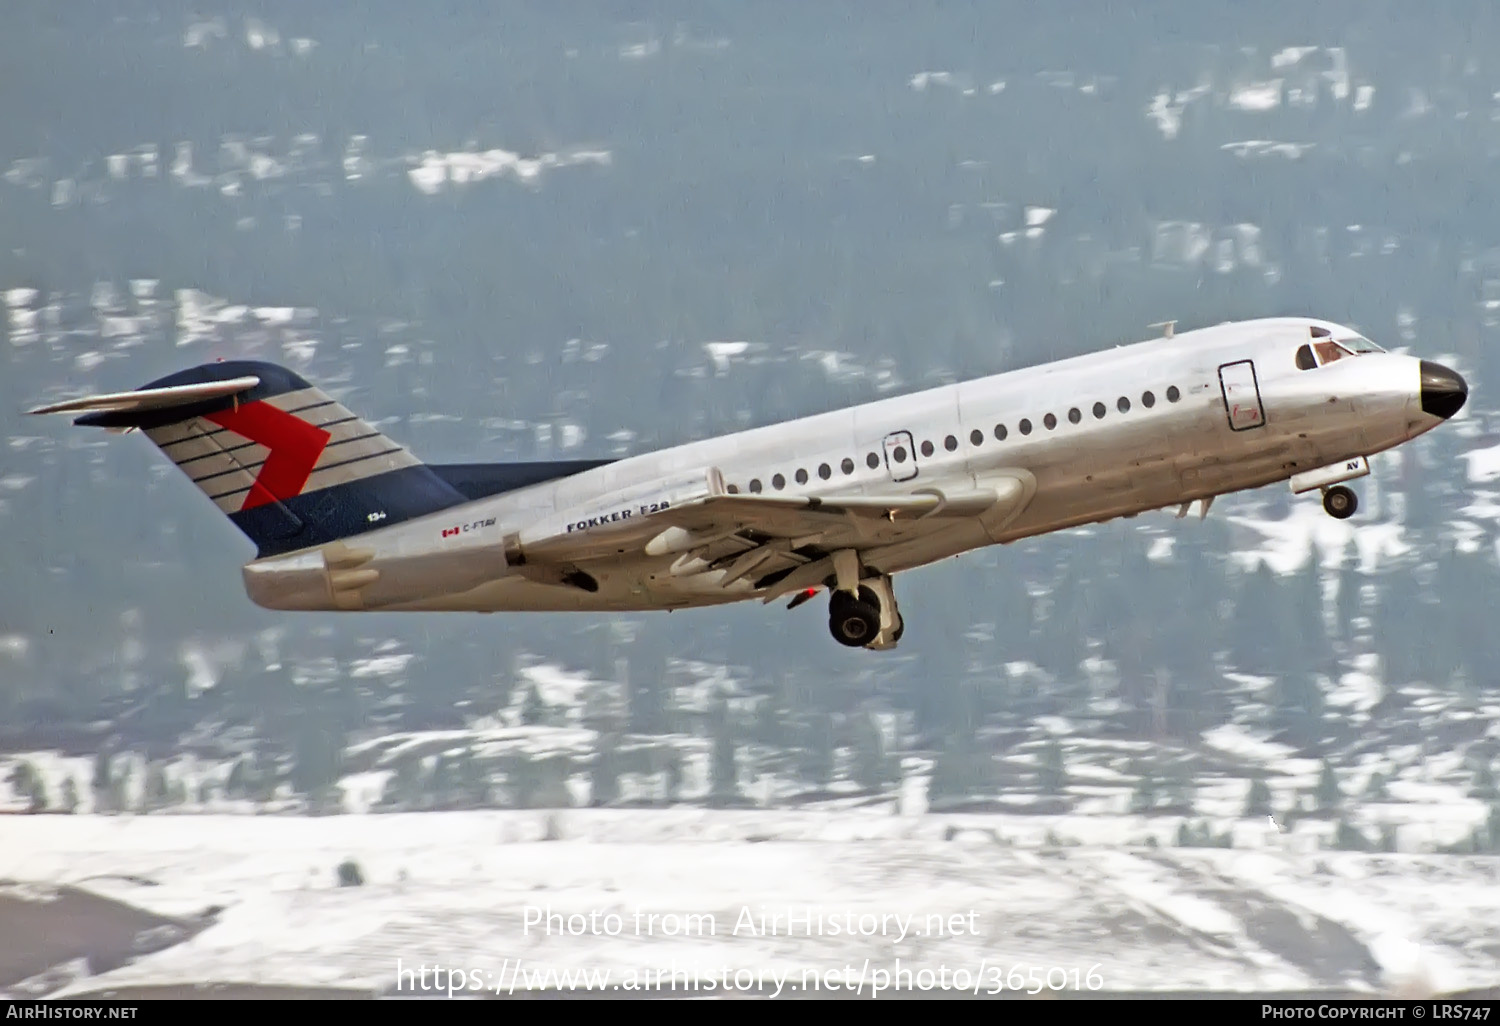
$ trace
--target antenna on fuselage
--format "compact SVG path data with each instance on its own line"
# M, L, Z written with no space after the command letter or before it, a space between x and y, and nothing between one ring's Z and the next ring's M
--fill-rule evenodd
M1170 321L1158 322L1147 326L1153 328L1163 328L1162 338L1166 339L1170 339L1174 337L1175 324L1175 320L1168 320Z

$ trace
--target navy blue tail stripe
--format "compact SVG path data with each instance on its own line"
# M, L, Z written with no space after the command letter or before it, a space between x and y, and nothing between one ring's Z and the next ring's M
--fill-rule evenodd
M230 518L258 547L258 556L264 558L327 543L443 510L468 501L427 467L420 465L389 471L360 480L288 498L281 503L269 503L230 514ZM371 523L369 515L378 511L385 516Z
M438 512L477 499L557 479L606 465L613 460L415 466L390 471L231 514L230 519L256 543L261 559L319 545ZM371 523L368 515L379 512L385 515ZM446 524L434 524L435 535Z
M470 500L478 499L574 475L605 466L615 461L605 460L574 460L471 464L447 464L430 466L435 474Z

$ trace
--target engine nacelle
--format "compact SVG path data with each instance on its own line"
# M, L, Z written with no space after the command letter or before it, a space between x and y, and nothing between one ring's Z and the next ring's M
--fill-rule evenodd
M457 593L503 576L507 568L500 546L489 544L400 552L361 547L356 539L353 546L338 541L318 549L252 562L242 569L246 590L252 601L265 608L284 610L352 610L375 609Z

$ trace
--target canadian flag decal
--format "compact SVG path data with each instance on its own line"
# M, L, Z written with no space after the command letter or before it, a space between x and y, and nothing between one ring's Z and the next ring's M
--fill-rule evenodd
M330 433L263 401L259 401L205 416L208 420L270 450L240 508L246 510L300 494L330 438Z
M460 533L460 529L456 527L445 529L441 533L444 538L456 535Z

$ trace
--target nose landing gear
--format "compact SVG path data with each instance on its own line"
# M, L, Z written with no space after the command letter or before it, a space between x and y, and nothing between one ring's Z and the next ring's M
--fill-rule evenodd
M1306 494L1316 489L1322 492L1324 510L1335 519L1346 519L1353 515L1358 505L1356 494L1343 483L1370 475L1369 460L1365 457L1351 457L1342 462L1295 474L1288 480L1293 494Z
M1323 494L1323 505L1326 512L1337 519L1346 519L1353 515L1359 506L1356 494L1349 488L1342 485L1325 488Z

